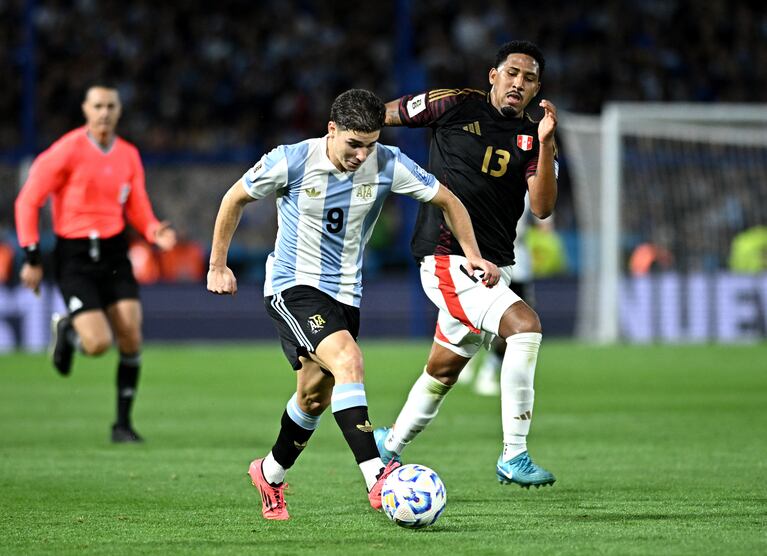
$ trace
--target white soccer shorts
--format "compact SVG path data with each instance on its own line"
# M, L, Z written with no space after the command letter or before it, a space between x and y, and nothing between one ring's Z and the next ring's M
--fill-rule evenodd
M438 255L424 257L420 266L420 276L424 292L439 309L434 341L457 354L470 359L481 347L488 344L498 332L501 318L508 307L522 299L507 287L511 280L511 266L501 267L501 278L496 286L489 288L484 285L479 277L469 276L466 270L466 257L457 255Z

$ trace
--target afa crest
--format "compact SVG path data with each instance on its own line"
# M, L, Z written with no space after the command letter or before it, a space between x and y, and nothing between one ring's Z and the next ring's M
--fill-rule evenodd
M309 317L307 321L311 329L312 333L317 333L323 329L326 321L320 314L316 314Z
M355 187L356 193L355 194L358 199L367 200L372 199L374 195L374 185L370 184L365 184Z

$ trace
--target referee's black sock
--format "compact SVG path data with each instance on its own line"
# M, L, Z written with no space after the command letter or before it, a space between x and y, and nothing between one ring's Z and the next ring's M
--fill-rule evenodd
M117 373L117 417L116 426L131 428L131 417L132 407L137 387L139 376L141 358L140 353L130 354L121 353Z

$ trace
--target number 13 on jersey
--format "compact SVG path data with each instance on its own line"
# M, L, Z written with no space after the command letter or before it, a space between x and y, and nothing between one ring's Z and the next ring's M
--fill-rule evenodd
M488 173L494 177L501 177L506 173L508 164L510 160L511 156L509 151L502 149L494 149L493 146L488 146L486 150L481 170L484 173Z

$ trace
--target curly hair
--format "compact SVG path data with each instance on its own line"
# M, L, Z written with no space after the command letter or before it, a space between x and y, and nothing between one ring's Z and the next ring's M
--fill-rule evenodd
M545 67L545 59L541 51L537 45L529 41L523 40L515 40L506 43L501 46L497 52L494 67L497 68L505 61L510 54L515 53L525 54L535 59L539 67L539 79Z

